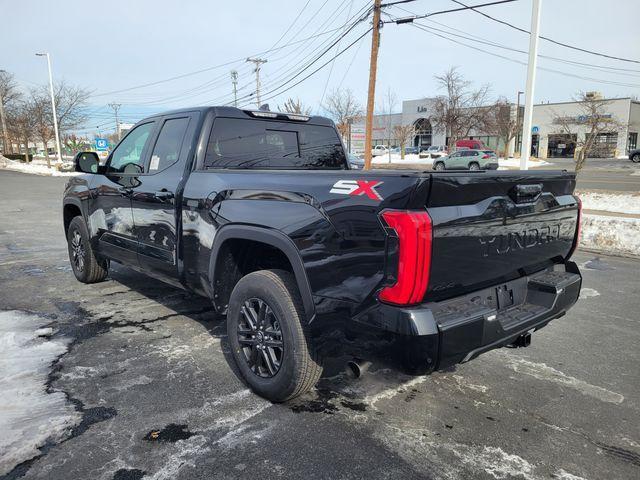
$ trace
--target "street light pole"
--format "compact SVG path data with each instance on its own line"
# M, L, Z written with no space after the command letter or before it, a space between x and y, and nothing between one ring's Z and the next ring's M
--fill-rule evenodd
M521 150L520 168L523 170L528 170L528 161L530 156L531 146L531 138L534 92L537 61L537 56L539 36L541 0L533 0L529 50L529 57L528 61L525 100L524 122L523 129L523 138Z
M47 60L50 92L51 98L55 137L57 153L58 162L62 164L62 159L58 126L53 83L50 56L48 52L43 53L36 53L36 56L46 56ZM45 150L48 148L44 145Z

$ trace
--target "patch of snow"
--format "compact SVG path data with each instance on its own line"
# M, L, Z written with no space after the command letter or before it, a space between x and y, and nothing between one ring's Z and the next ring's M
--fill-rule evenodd
M166 457L166 461L162 467L152 475L148 476L152 480L165 480L177 478L180 471L185 467L195 468L198 458L212 450L207 446L208 440L202 435L196 435L188 439L176 441L172 450Z
M561 480L585 480L583 477L577 476L565 471L564 469L560 469L559 471L553 474L553 478L555 478Z
M498 480L513 478L523 478L526 480L534 480L533 472L535 467L521 457L515 454L510 454L498 447L488 446L470 446L459 444L447 446L463 463L483 470L494 478Z
M0 156L0 169L4 169L14 171L31 174L50 176L73 176L81 174L79 172L71 171L59 171L53 165L50 169L44 160L40 160L34 159L32 162L28 163L7 159L6 157ZM55 160L52 160L50 164L55 165Z
M69 340L56 338L52 340L43 338L38 334L42 326L51 321L39 316L17 311L1 311L0 316L0 433L0 476L7 474L17 465L40 454L38 448L48 441L57 442L66 437L72 427L80 421L80 415L67 400L63 392L46 393L46 383L52 362L67 351Z
M508 366L516 372L529 375L540 380L548 381L576 389L579 392L605 402L619 404L624 401L624 396L618 393L610 391L602 387L598 386L592 385L584 381L568 375L549 366L544 363L536 363L520 358L508 358Z
M428 158L421 158L416 154L407 154L403 160L400 154L394 153L388 155L388 154L376 156L372 158L372 164L388 164L390 163L394 164L419 164L432 165L434 159Z
M582 299L590 298L599 296L600 294L597 290L590 288L582 288L580 293L579 298Z
M499 158L499 169L520 169L520 158ZM528 165L530 168L541 167L549 165L553 165L551 163L543 160L537 159L529 159Z
M576 194L581 198L583 207L585 209L634 214L640 214L640 193L606 193L582 191L577 191Z
M582 232L580 242L581 247L592 249L609 253L628 254L640 256L640 219L632 218L587 214L585 213L582 218Z

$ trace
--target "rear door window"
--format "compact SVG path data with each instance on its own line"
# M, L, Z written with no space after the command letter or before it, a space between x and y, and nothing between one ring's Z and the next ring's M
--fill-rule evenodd
M209 140L204 163L204 168L270 168L293 169L301 168L312 169L346 169L346 159L342 145L334 128L326 126L288 122L229 118L216 118Z
M155 173L164 170L178 161L182 145L189 123L189 116L182 118L175 118L166 120L162 127L152 152L148 170L149 173Z

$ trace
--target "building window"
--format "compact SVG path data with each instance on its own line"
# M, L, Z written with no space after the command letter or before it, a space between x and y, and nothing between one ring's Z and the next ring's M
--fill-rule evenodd
M422 118L417 120L414 124L415 132L414 142L414 146L419 147L428 147L432 145L432 128L431 124L428 119Z
M636 132L630 132L629 135L628 142L627 151L633 150L637 148L637 143L638 133Z
M592 157L605 158L613 157L617 148L618 132L599 133L597 136L592 147L588 153L588 155Z

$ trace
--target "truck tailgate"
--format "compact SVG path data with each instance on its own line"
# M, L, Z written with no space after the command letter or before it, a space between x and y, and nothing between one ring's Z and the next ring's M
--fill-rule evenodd
M553 264L562 262L571 251L577 228L579 205L573 194L575 186L575 175L564 171L502 171L498 172L475 172L437 173L432 175L430 192L426 204L433 226L433 250L429 286L425 299L436 300L453 297L488 286L500 284L532 273Z

